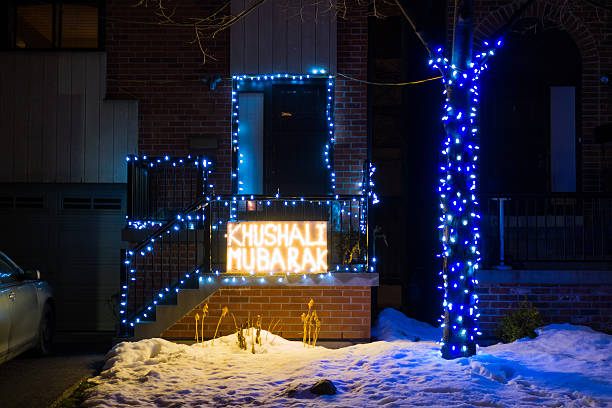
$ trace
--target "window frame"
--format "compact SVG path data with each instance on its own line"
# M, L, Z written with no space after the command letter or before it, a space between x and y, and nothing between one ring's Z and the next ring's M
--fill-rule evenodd
M98 10L98 20L97 47L76 48L76 47L65 48L61 46L62 38L61 31L62 27L61 8L60 6L66 4L83 4L84 0L40 0L40 5L48 4L52 5L52 46L45 48L21 48L16 46L17 32L17 7L24 4L24 0L9 0L6 4L2 19L5 19L4 24L6 28L4 41L2 41L2 50L7 51L27 52L28 51L72 52L95 51L104 51L106 43L106 0L92 0L91 3L96 5Z

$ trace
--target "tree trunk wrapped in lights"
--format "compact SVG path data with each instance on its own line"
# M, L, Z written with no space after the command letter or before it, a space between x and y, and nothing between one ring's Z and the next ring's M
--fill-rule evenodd
M442 119L446 133L443 142L439 192L441 214L438 227L441 231L442 251L442 269L440 273L444 281L443 322L442 357L449 359L474 355L476 351L476 337L480 334L477 324L478 316L478 297L475 290L478 282L475 275L481 261L479 249L480 233L479 226L480 214L478 198L479 151L478 108L479 96L478 77L486 67L487 56L495 54L493 48L472 58L473 5L471 0L466 0L458 6L453 41L452 61L445 58L439 48L429 61L429 65L442 72L445 98ZM499 40L495 46L502 45Z

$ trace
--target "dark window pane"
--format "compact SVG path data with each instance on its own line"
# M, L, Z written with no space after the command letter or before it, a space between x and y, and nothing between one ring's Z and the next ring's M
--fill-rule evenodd
M51 4L39 4L37 5L21 5L17 7L16 35L15 42L16 48L53 48L53 8Z
M71 4L62 4L62 11L61 38L61 48L98 48L98 8L93 5Z
M273 85L266 109L266 122L264 163L264 188L266 194L273 195L279 190L281 194L296 195L325 195L330 193L329 176L323 160L324 146L328 143L327 122L325 114L327 96L324 80L317 83L298 85Z
M12 266L5 260L0 256L0 284L6 284L14 282L17 280L16 272Z

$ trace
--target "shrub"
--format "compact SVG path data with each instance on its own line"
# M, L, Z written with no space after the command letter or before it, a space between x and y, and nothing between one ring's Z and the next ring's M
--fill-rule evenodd
M529 303L525 301L522 301L518 309L504 316L497 329L497 336L503 343L509 343L524 337L534 338L538 335L534 330L542 325L542 319L538 310Z

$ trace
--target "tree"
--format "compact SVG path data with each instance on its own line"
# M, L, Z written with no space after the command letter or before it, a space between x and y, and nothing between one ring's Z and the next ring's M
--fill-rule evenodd
M441 176L439 189L441 214L439 227L442 231L442 274L444 281L444 332L442 344L442 357L449 358L474 355L476 351L477 321L478 313L475 272L481 259L479 249L479 220L477 191L478 161L479 148L478 143L477 113L478 93L477 80L481 67L472 63L473 23L473 0L465 0L456 11L456 17L451 62L439 55L432 64L443 71L446 97L442 119L445 125L446 133L442 148Z
M528 0L521 6L504 27L494 34L492 44L484 41L485 51L473 55L473 0L455 1L455 15L451 61L444 57L439 49L429 62L433 67L442 71L445 99L442 116L445 132L442 149L440 184L438 190L440 198L440 224L442 247L442 276L444 281L442 357L448 359L474 355L476 351L476 338L480 333L477 323L479 317L476 273L481 263L482 258L479 249L480 238L479 187L478 181L479 171L480 136L478 126L479 76L487 67L487 60L501 44L501 34L514 24L532 0Z

